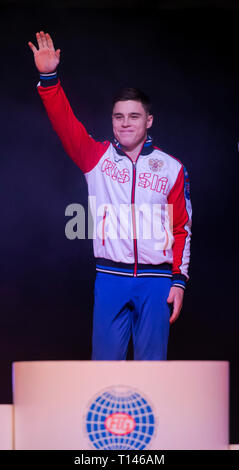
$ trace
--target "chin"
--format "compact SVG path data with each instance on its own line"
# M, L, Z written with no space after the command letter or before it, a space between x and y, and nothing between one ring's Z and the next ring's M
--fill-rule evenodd
M130 147L130 148L135 146L135 145L134 141L124 138L126 139L120 139L120 141L119 141L122 146L126 147Z

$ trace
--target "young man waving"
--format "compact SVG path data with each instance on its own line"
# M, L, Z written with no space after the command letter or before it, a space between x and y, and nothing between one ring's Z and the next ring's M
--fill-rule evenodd
M140 90L133 88L122 89L114 98L113 103L112 119L114 142L97 142L89 135L81 122L75 117L57 74L57 67L60 61L60 49L55 50L52 39L49 34L43 31L36 33L38 50L31 42L27 43L33 52L36 66L40 74L40 80L37 89L53 126L61 140L65 150L83 172L87 181L92 210L94 214L95 234L93 243L97 274L95 282L93 324L92 359L99 360L119 360L126 359L129 341L132 333L135 360L165 360L167 356L167 349L170 324L178 318L182 307L184 291L188 278L188 270L190 254L191 220L192 209L189 194L189 184L187 172L181 162L154 146L148 132L153 122L149 98ZM174 309L170 317L170 303Z

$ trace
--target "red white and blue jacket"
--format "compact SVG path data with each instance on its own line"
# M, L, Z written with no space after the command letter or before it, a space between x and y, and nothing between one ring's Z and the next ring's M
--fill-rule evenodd
M189 193L189 183L187 171L181 162L153 145L149 135L144 143L135 162L124 152L118 142L97 142L88 133L83 125L74 114L56 73L41 74L37 89L42 100L54 129L60 138L66 152L80 168L84 174L88 185L89 199L94 222L93 245L97 271L126 276L152 276L171 277L173 285L184 288L189 277L188 272L190 253L191 225L192 211Z

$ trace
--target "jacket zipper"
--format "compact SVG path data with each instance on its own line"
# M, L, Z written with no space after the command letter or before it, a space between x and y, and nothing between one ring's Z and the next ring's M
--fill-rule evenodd
M105 206L104 209L103 219L102 226L102 245L105 245L105 224L106 214L107 206Z
M146 141L146 139L145 139L135 160L134 162L129 155L128 156L126 152L124 152L127 157L131 160L133 167L133 179L132 186L131 201L132 211L133 231L134 252L135 263L134 264L134 270L133 277L137 277L137 271L138 259L137 246L136 227L135 206L135 195L136 175L136 163L143 148Z
M136 227L135 205L135 192L136 172L136 161L133 161L133 173L132 192L131 200L132 208L132 213L133 229L133 233L134 251L134 255L135 261L134 268L134 272L133 276L136 277L137 275L137 265L138 261L137 246Z

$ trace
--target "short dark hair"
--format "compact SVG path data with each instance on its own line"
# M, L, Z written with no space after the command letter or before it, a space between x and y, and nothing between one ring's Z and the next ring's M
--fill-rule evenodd
M114 95L113 100L113 108L115 104L115 103L119 101L122 101L133 100L141 102L144 108L147 113L152 114L151 111L152 106L151 103L150 98L143 92L140 89L136 88L127 88L125 87L120 90Z

